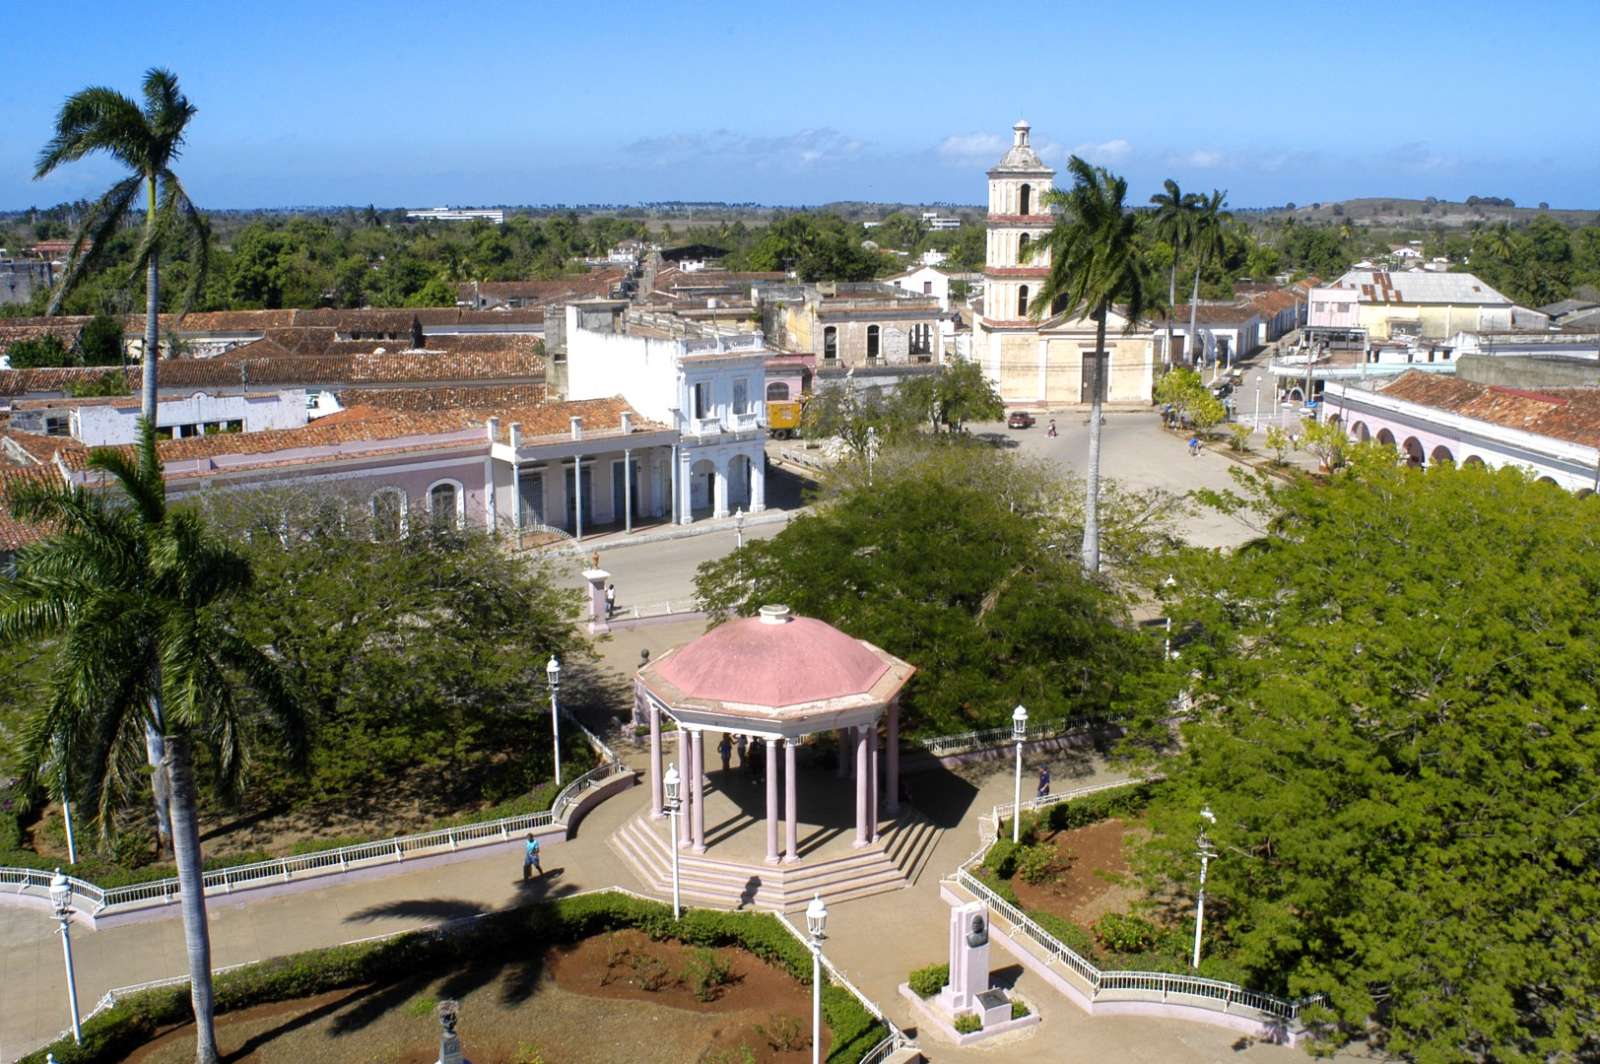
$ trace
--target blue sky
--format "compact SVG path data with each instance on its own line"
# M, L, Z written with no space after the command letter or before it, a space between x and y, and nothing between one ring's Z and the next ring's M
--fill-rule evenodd
M1515 8L1474 0L1309 7L1280 3L878 3L779 5L742 2L383 4L354 0L120 4L59 1L8 5L10 76L0 81L0 210L97 194L115 178L115 163L82 161L39 183L32 180L33 161L65 96L93 83L135 94L146 66L169 65L200 109L180 169L196 201L209 207L615 202L675 199L815 203L838 199L981 202L984 170L1002 154L1014 119L1027 117L1048 160L1058 164L1073 150L1126 176L1140 202L1169 175L1186 187L1223 187L1240 208L1371 195L1509 195L1519 202L1600 209L1600 93L1589 61L1570 44L1597 38L1600 7L1594 0L1547 0Z

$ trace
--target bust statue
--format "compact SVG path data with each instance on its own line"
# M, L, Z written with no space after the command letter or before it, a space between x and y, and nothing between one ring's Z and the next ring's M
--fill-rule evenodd
M436 1015L443 1029L444 1037L453 1038L456 1034L456 1028L459 1012L459 1003L452 1000L446 1000L438 1003L436 1007Z
M972 918L970 931L967 937L967 942L970 947L978 947L987 944L988 938L985 921L982 915L975 914Z

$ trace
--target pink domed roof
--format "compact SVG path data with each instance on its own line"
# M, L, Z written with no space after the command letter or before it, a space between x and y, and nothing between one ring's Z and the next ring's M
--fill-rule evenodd
M764 607L763 616L726 622L694 641L662 657L654 671L687 698L778 708L802 703L819 702L866 693L888 671L893 658L817 619L791 616L783 608Z

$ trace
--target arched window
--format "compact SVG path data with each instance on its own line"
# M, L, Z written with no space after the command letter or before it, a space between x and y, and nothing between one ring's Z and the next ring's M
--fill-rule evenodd
M1027 215L1031 213L1031 186L1028 184L1022 184L1019 190L1019 214L1023 215Z
M462 522L463 493L455 481L442 481L429 488L429 518L434 527L439 529L459 527Z
M880 351L880 327L876 325L868 325L866 335L866 358L871 359L878 358Z
M1060 294L1052 301L1051 308L1051 315L1054 316L1062 313L1068 309L1070 298L1067 294Z
M829 361L837 360L838 350L837 327L828 325L824 330L823 354L824 360Z
M766 390L766 401L785 401L789 399L790 395L789 385L785 382L774 382L768 384Z
M369 502L373 525L372 532L374 540L389 541L403 537L407 529L406 497L404 492L398 489L390 488L380 490L372 495Z
M1018 319L1027 317L1028 311L1028 306L1030 295L1029 286L1025 285L1021 285L1018 289L1017 302L1017 315Z
M1018 245L1017 260L1019 264L1024 264L1028 262L1028 254L1031 241L1031 235L1027 233L1022 233L1018 240Z

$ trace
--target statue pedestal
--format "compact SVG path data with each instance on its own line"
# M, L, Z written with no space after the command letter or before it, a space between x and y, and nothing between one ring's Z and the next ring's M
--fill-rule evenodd
M439 1060L435 1064L471 1064L463 1057L460 1037L452 1033L441 1036Z
M608 633L610 628L605 601L605 588L611 574L607 571L595 567L583 571L582 575L588 583L589 609L588 631L592 634Z
M950 981L939 994L939 1005L952 1014L982 1011L978 999L979 995L988 990L990 977L987 904L977 901L952 908L949 929L949 959Z

